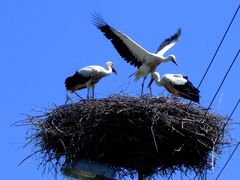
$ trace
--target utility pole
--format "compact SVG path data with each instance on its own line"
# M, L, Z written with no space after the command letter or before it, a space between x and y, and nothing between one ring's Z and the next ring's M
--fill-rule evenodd
M138 180L144 180L144 176L139 170L138 173Z

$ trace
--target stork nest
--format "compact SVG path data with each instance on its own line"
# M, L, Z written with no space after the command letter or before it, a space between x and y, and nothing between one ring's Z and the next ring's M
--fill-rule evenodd
M208 170L213 166L212 152L218 155L220 155L223 144L225 144L222 134L225 118L213 113L206 113L206 109L197 104L184 103L171 97L133 97L116 95L101 99L84 100L74 103L56 106L39 116L29 116L26 121L28 125L34 126L26 138L32 143L35 142L36 152L42 154L43 161L41 165L51 164L56 167L58 163L52 164L53 161L58 162L63 158L66 163L76 162L81 159L88 159L104 163L110 165L120 173L123 167L127 172L140 172L146 176L150 176L156 173L163 175L175 172L175 170L194 171L197 175L201 175L206 169Z

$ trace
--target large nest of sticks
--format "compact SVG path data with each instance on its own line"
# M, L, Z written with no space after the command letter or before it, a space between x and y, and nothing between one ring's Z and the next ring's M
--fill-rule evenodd
M34 139L38 150L37 152L42 153L45 162L58 161L62 158L67 162L75 162L81 159L89 159L107 164L118 170L125 169L129 172L138 171L147 176L149 176L155 173L165 174L179 170L189 170L199 174L212 167L212 152L217 155L221 153L222 146L225 142L221 136L225 118L213 113L206 113L206 109L197 104L184 103L171 97L133 97L116 95L107 98L88 100L82 100L78 102L54 107L41 115L28 117L28 122L35 127L28 137L32 143Z

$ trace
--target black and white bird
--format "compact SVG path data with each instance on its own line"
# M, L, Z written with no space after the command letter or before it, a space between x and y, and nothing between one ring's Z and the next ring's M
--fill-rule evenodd
M152 72L152 79L149 84L148 86L150 86L153 81L155 80L155 81L158 86L162 86L169 92L176 96L179 96L192 101L199 103L199 99L200 97L199 95L200 91L196 88L193 85L188 79L188 77L180 74L166 74L161 77L163 78L161 78L159 73L158 72L154 72L153 74Z
M170 61L177 65L176 59L174 55L170 55L166 57L164 55L170 48L174 46L179 39L179 38L181 34L181 29L180 29L172 36L163 41L159 47L156 53L151 53L142 47L125 34L115 29L104 21L104 20L100 14L94 14L93 17L93 21L97 28L101 30L107 39L109 39L112 43L115 48L122 58L132 65L138 68L138 70L135 74L135 80L137 80L141 77L143 77L144 78L142 84L141 95L143 95L144 82L148 74L151 73L155 72L156 69L158 65L162 62L166 62Z
M82 89L87 88L87 98L94 98L94 92L95 84L101 79L109 75L113 72L117 75L117 73L114 67L112 61L111 63L110 61L106 63L107 66L106 70L104 67L96 65L87 66L76 71L76 73L72 76L68 77L65 81L65 85L66 89L73 93L77 93L75 91Z

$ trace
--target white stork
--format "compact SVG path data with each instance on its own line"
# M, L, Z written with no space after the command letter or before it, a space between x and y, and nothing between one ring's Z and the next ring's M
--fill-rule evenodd
M87 66L76 71L76 73L72 76L68 77L65 81L65 85L66 89L73 93L77 93L75 91L82 89L87 88L87 98L94 98L94 88L96 83L102 78L109 75L113 72L117 75L117 73L114 67L112 61L111 63L110 61L106 63L107 67L107 69L106 69L101 66L95 65ZM92 92L89 91L92 90Z
M199 90L193 86L193 84L189 81L187 76L184 76L180 74L165 74L161 79L158 72L154 72L153 74L152 72L152 79L149 84L148 87L149 87L154 80L158 86L163 86L166 90L174 95L182 97L193 101L199 103Z
M104 21L104 20L100 14L96 14L94 15L93 16L93 21L97 28L101 30L107 39L109 39L112 43L115 48L122 58L132 65L138 68L138 70L135 74L135 80L137 80L141 77L143 77L144 78L142 84L141 95L143 95L143 93L144 83L146 78L149 73L153 73L156 69L157 66L162 62L166 62L170 61L177 65L176 59L174 55L170 55L166 57L163 56L169 49L175 45L179 38L181 33L181 29L180 29L172 36L163 41L159 47L156 53L151 53L146 50L134 41L129 37L123 33L115 29Z

